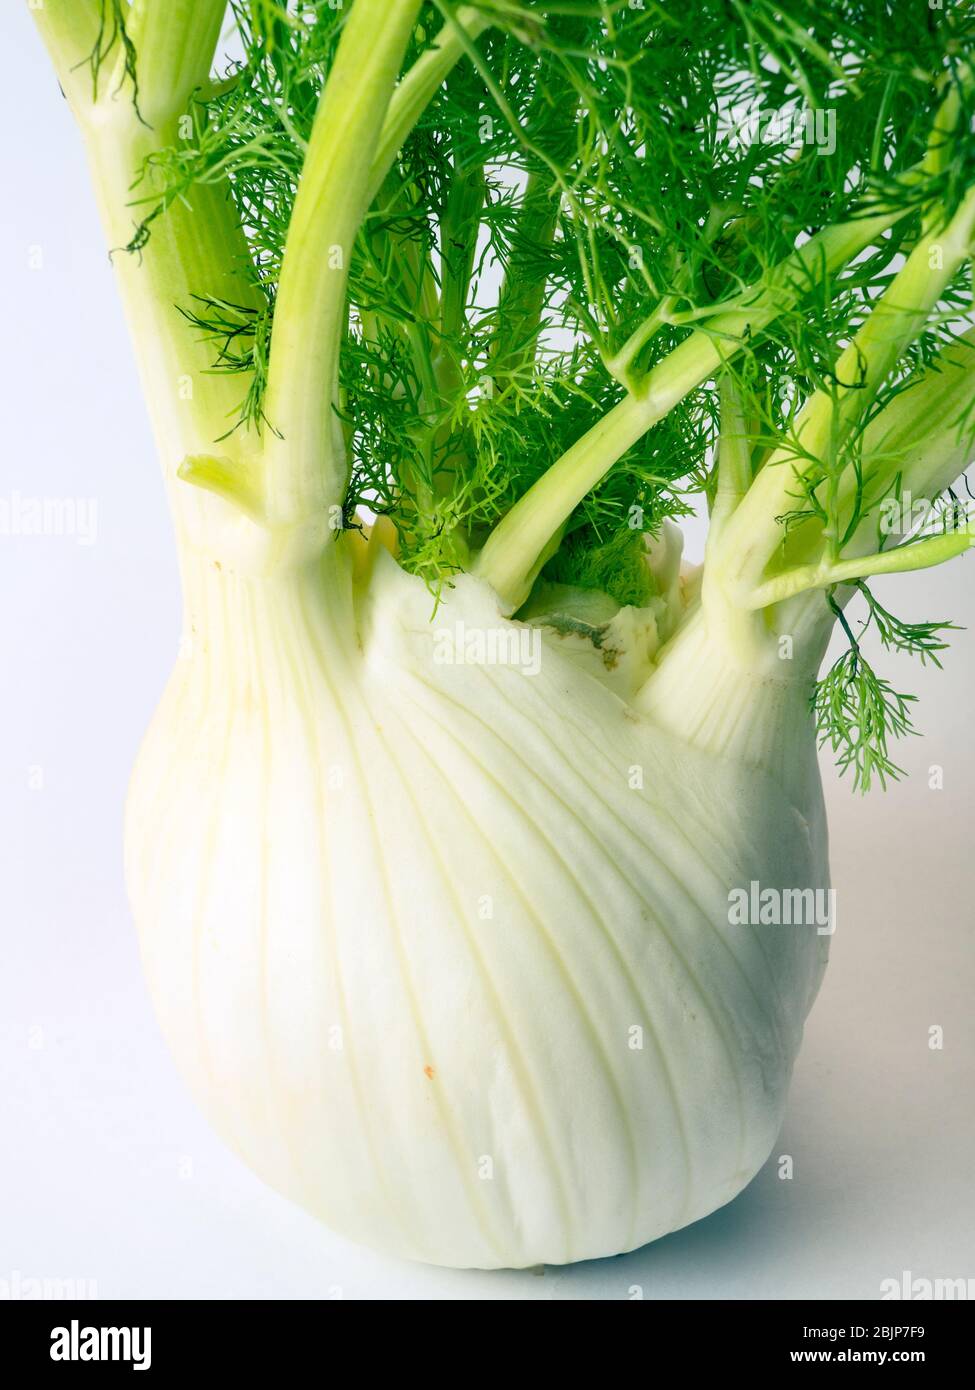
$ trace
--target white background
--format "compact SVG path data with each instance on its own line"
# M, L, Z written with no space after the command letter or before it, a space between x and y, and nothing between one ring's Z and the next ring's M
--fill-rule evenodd
M926 736L900 749L911 780L863 801L825 765L840 913L832 964L810 1021L777 1154L793 1155L795 1177L780 1181L774 1158L742 1197L711 1218L629 1256L540 1273L453 1273L390 1261L343 1242L264 1187L213 1137L176 1077L151 1016L121 879L121 818L128 771L177 649L179 606L175 559L152 447L76 133L23 6L5 8L0 33L6 58L0 110L5 206L0 217L0 262L3 266L1 495L96 499L97 538L0 536L0 1194L0 1296L11 1278L92 1279L105 1297L621 1298L638 1284L649 1297L877 1297L885 1277L975 1277L975 1024L972 692L975 687L975 637L957 632L943 674L882 658L896 685L922 695L917 721ZM884 599L903 615L975 621L974 561L884 585ZM944 790L928 788L930 765L944 765ZM932 1025L944 1028L944 1050L927 1046Z

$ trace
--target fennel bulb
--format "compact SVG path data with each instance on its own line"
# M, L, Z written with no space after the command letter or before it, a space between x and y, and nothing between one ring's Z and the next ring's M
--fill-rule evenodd
M484 632L503 623L492 597L475 578L460 578L431 624L429 592L382 551L367 588L356 595L351 575L331 574L326 603L317 566L273 585L187 568L193 644L174 675L137 766L128 813L127 875L150 985L168 1042L201 1105L229 1144L266 1180L343 1233L381 1249L441 1264L485 1267L561 1263L630 1249L702 1216L733 1197L765 1161L777 1132L804 1019L821 977L828 940L811 927L728 926L730 885L826 884L826 837L811 722L798 684L767 701L724 681L723 701L741 700L743 720L799 725L795 783L786 789L771 770L714 757L667 734L549 644L535 677L512 665L437 664L433 647L443 624ZM688 695L719 674L703 665L687 668ZM756 748L772 728L753 729Z
M814 4L756 5L766 37L745 39L716 2L690 17L604 8L379 0L231 8L244 59L224 77L211 74L225 0L48 0L36 17L82 132L141 367L173 513L186 601L183 649L137 763L126 817L126 874L153 1000L174 1057L215 1128L257 1173L338 1231L384 1251L451 1266L556 1264L626 1251L702 1217L739 1193L769 1156L833 927L804 909L830 889L816 740L829 743L861 789L897 774L890 741L910 730L909 702L867 664L846 608L859 598L886 645L938 661L945 624L895 619L870 588L873 577L944 562L969 548L951 487L971 456L971 284L975 175L966 138L972 83L958 21L914 25L913 69L890 74L884 25L859 13L824 37ZM840 115L828 149L757 148L717 120L716 73L745 102L832 93ZM682 572L676 520L704 492L711 519L704 567ZM819 669L836 622L851 645L825 675ZM482 270L490 250L505 272L490 304ZM921 533L899 507L906 494L923 500ZM801 75L792 66L794 34L808 37Z

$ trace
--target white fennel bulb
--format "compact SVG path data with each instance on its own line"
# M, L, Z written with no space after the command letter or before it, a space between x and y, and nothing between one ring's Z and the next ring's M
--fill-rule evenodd
M780 1125L788 1080L829 942L813 927L729 926L729 891L758 880L764 886L826 885L826 835L810 721L798 686L782 695L804 726L790 786L764 768L710 755L672 736L546 643L535 675L518 666L437 662L438 633L496 633L505 626L492 595L475 578L460 579L431 624L429 591L383 552L366 590L356 595L350 576L310 569L281 582L234 578L203 562L186 567L192 631L136 768L128 814L127 877L150 986L167 1039L199 1102L227 1142L265 1179L343 1233L386 1251L445 1264L482 1267L564 1262L626 1251L704 1215L736 1195L765 1161ZM729 679L720 694L760 725L784 716ZM690 668L688 696L717 672Z
M721 0L678 9L625 6L386 0L232 7L238 59L225 71L215 57L227 0L45 0L35 17L81 131L142 376L175 523L186 603L182 651L137 763L127 814L127 879L153 1000L177 1064L220 1135L268 1182L340 1232L392 1254L463 1267L531 1266L619 1254L703 1217L742 1190L770 1155L833 926L817 739L863 789L898 775L892 741L911 731L910 701L870 666L858 640L865 620L888 647L937 662L946 623L897 619L877 598L874 580L959 557L971 544L952 487L973 451L975 179L966 147L974 82L956 22L904 15L893 57L887 16L850 2L828 32L813 0L768 8L746 45ZM819 94L835 103L821 144L743 138L728 110L793 109ZM710 515L704 566L681 570L678 523L698 502ZM837 624L849 646L828 671L819 668Z

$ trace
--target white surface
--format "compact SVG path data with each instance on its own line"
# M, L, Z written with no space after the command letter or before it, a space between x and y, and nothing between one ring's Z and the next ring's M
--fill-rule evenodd
M942 674L887 661L887 670L922 697L918 721L928 736L901 749L911 781L862 801L827 773L840 916L832 963L808 1028L777 1153L793 1155L796 1176L780 1181L774 1159L738 1201L698 1225L627 1257L534 1274L464 1274L390 1262L343 1242L261 1185L210 1133L173 1071L151 1016L121 881L121 813L129 767L176 651L179 611L175 561L146 422L75 133L22 6L0 20L7 60L0 123L8 202L0 230L6 317L1 368L4 428L0 495L97 499L97 538L0 536L0 594L4 655L0 695L0 1279L94 1279L100 1297L626 1298L640 1285L646 1297L877 1297L884 1278L975 1276L974 1122L975 1068L972 815L975 754L970 723L975 637L959 632ZM885 586L894 611L973 622L975 561ZM944 765L945 790L928 788L929 765ZM944 1050L928 1048L930 1026L944 1027Z

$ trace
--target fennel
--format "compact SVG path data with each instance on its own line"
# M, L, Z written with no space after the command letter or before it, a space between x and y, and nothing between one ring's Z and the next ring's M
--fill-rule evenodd
M956 516L955 484L973 455L975 160L970 8L900 7L708 0L689 7L602 0L481 0L45 0L34 15L82 132L172 504L185 595L187 642L136 766L127 818L127 878L154 1000L172 1050L207 1114L256 1172L339 1230L382 1249L452 1265L531 1265L619 1253L699 1218L734 1196L767 1159L829 943L821 923L731 912L758 892L821 903L830 892L817 737L863 789L898 773L891 742L912 730L910 705L859 650L855 602L889 647L937 662L949 623L898 619L875 596L874 578L956 560L971 544L967 527L882 526L902 495L922 499L923 516ZM681 570L678 522L700 502L711 512L704 568ZM756 137L753 116L779 111L799 141ZM837 623L850 647L830 671L819 671ZM225 21L241 56L217 61Z

